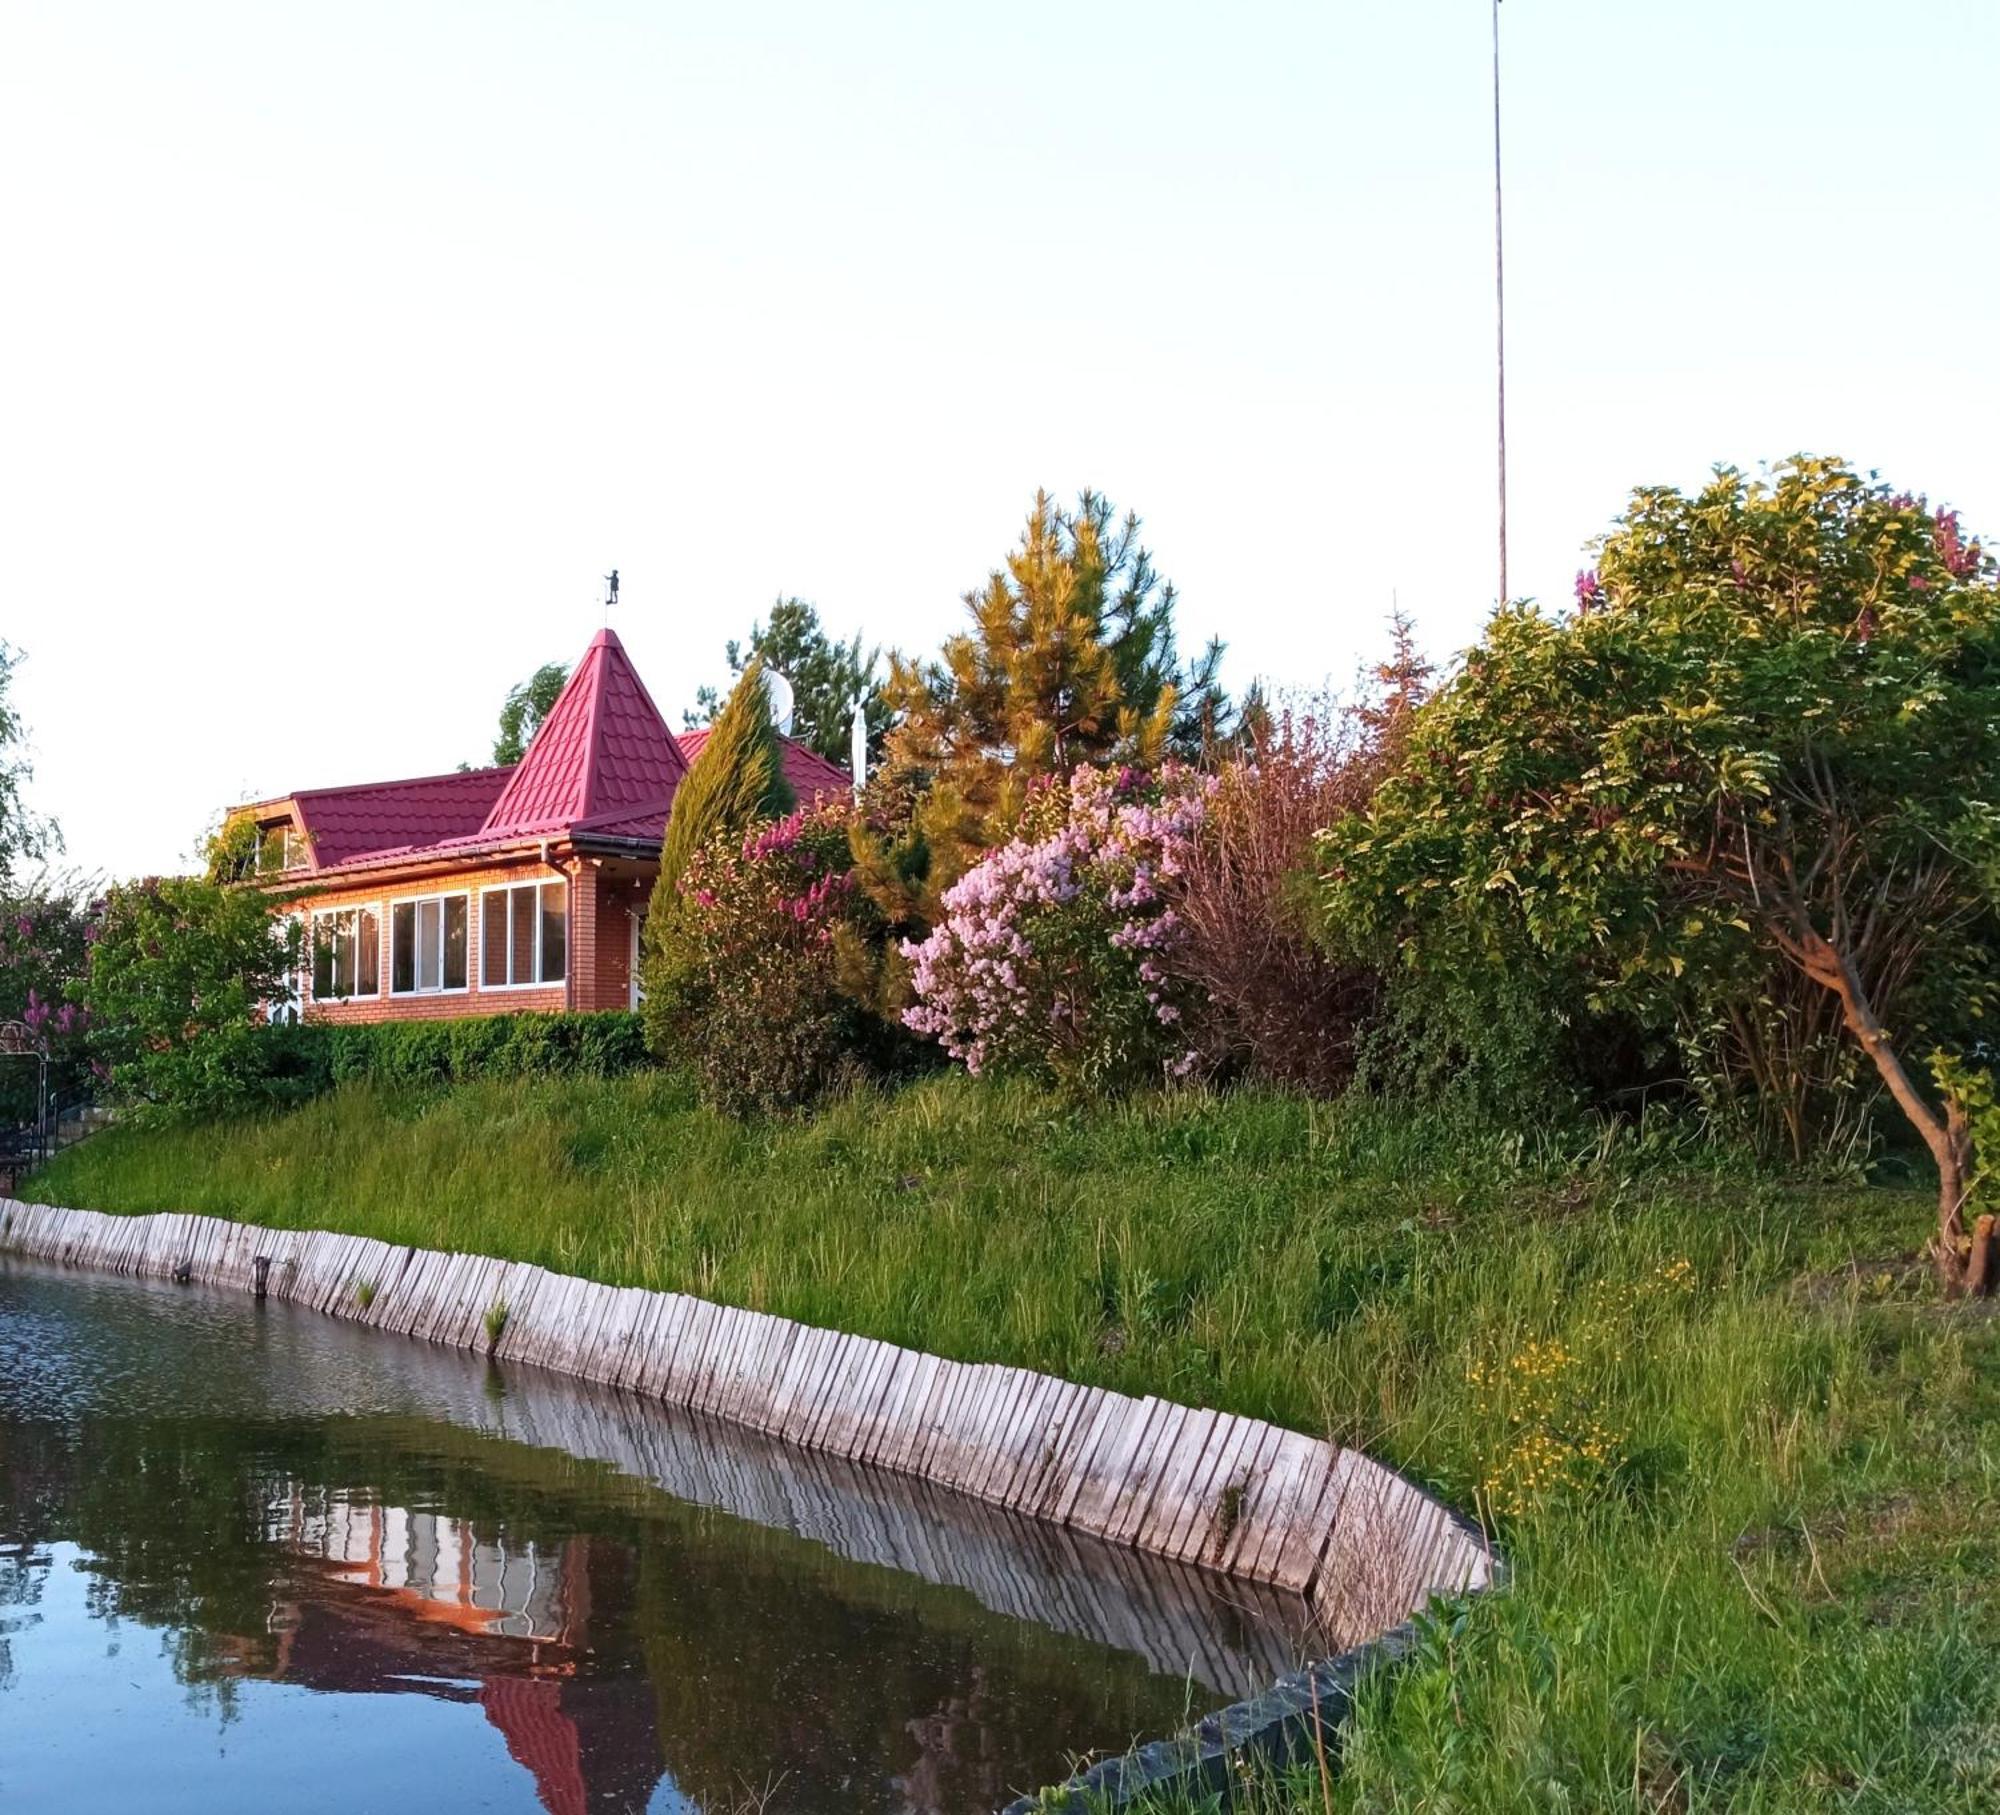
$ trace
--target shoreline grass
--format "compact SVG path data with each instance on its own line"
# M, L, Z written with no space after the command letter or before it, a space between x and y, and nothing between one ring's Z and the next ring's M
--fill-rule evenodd
M2000 1797L2000 1536L2000 1336L1982 1313L1940 1307L1906 1253L1929 1219L1924 1188L1787 1180L1674 1130L1513 1134L1395 1105L1188 1094L1081 1112L1034 1092L937 1078L894 1094L860 1093L806 1122L741 1127L703 1113L666 1077L605 1081L464 1085L420 1100L349 1086L288 1115L207 1128L117 1128L76 1147L30 1183L35 1197L114 1211L186 1210L518 1257L617 1283L680 1289L973 1360L998 1360L1275 1419L1363 1446L1494 1525L1514 1571L1507 1593L1446 1613L1413 1663L1365 1690L1336 1781L1265 1785L1270 1808L1991 1808Z

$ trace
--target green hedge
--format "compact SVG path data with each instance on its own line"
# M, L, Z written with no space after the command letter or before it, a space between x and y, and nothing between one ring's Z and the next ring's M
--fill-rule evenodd
M651 1064L638 1014L621 1012L563 1014L524 1013L428 1021L306 1027L325 1041L329 1082L369 1081L395 1085L427 1085L483 1078L609 1077L633 1072Z
M640 1018L631 1012L581 1014L529 1013L420 1022L349 1025L298 1023L217 1030L175 1054L154 1056L130 1071L135 1105L168 1116L228 1114L249 1107L294 1107L345 1081L367 1081L402 1087L434 1086L478 1078L519 1079L616 1076L650 1066Z
M531 1015L469 1015L448 1021L386 1021L338 1028L323 1021L283 1021L272 1027L217 1027L181 1051L148 1055L124 1068L124 1096L136 1113L174 1119L188 1115L229 1115L243 1109L289 1109L347 1081L432 1085L479 1077L615 1077L653 1064L640 1018L632 1013Z

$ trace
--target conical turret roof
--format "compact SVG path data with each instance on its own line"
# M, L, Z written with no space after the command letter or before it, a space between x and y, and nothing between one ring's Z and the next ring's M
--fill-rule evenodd
M526 753L488 813L479 835L485 839L556 834L665 809L688 766L679 744L656 707L614 631L600 630L535 734Z

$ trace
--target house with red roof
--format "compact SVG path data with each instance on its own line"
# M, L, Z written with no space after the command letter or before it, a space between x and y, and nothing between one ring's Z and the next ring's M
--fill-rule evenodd
M404 780L306 790L234 809L230 818L255 820L265 879L282 889L309 935L299 1003L311 1019L374 1020L517 1012L621 1009L637 1005L639 940L674 793L706 741L707 732L672 733L615 634L607 628L594 638L518 764ZM783 739L784 770L802 804L848 790L850 776L803 745Z

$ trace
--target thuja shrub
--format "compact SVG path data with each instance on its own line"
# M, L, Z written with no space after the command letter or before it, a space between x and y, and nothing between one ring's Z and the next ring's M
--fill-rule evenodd
M880 940L878 912L854 885L846 812L832 803L795 813L741 835L727 834L691 855L677 883L672 912L656 916L647 1012L668 1060L690 1074L705 1103L738 1116L799 1108L819 1099L848 1075L875 1069L888 1057L889 1033L843 986L840 946Z
M1186 932L1173 895L1214 786L1210 778L1171 764L1157 774L1078 768L1065 783L1045 788L1028 809L1021 834L968 871L943 895L943 917L924 941L907 947L915 1002L903 1012L906 1026L933 1039L972 1073L1009 1072L1047 1078L1089 1093L1191 1074L1202 1064L1191 1026L1198 995L1176 967Z

